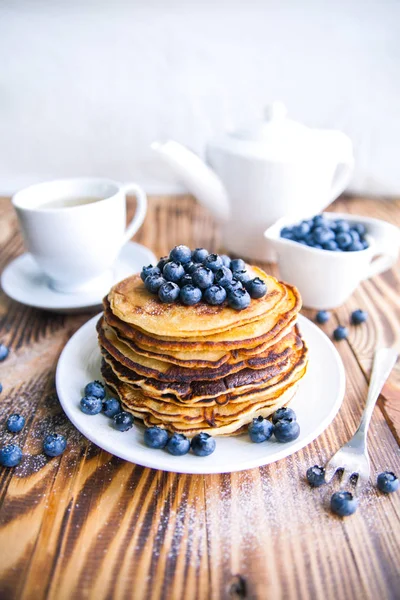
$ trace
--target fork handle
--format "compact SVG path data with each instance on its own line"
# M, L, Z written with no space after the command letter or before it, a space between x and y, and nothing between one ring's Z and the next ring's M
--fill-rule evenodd
M359 434L363 439L366 444L367 432L375 405L379 397L380 393L394 366L398 357L398 354L395 348L381 348L375 352L372 374L370 380L370 381L366 405L362 416L360 425L355 435Z

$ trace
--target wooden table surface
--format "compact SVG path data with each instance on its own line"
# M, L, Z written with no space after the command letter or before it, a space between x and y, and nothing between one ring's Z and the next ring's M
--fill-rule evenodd
M400 492L386 497L375 489L376 474L387 469L400 473L400 364L396 366L374 412L369 435L372 478L356 514L344 520L331 515L327 506L333 489L329 485L312 491L304 480L307 467L325 462L355 431L364 405L374 349L381 345L400 345L400 277L398 268L363 283L346 305L335 311L324 329L329 336L337 323L347 324L351 310L362 308L369 312L368 323L350 329L349 339L336 344L345 366L348 382L343 406L332 424L315 442L288 458L262 468L232 474L196 476L165 473L130 464L108 454L83 438L67 420L58 402L53 382L58 355L69 338L91 315L85 314L70 316L57 315L23 306L0 295L0 341L10 346L10 355L0 366L0 380L4 388L0 398L0 444L8 443L14 437L5 431L5 418L13 412L22 412L28 422L17 438L24 450L24 461L15 469L0 468L0 599L160 599L268 598L281 599L400 599ZM212 217L190 197L152 197L146 221L135 239L162 256L177 242L219 250L219 234ZM15 216L8 200L0 200L0 270L23 250ZM331 209L379 217L400 225L400 201L341 199ZM68 450L60 457L48 460L40 453L44 433L55 430L68 437ZM266 266L275 275L276 267ZM312 311L302 311L312 318Z

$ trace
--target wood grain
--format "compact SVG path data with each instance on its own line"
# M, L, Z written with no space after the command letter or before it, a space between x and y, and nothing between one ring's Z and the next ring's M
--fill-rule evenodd
M363 408L374 349L381 344L400 344L400 280L398 267L361 285L346 305L335 311L324 329L329 336L337 323L347 323L352 309L365 308L370 315L366 325L351 328L348 341L336 343L348 373L345 403L333 423L316 441L289 458L265 467L244 472L200 477L159 472L124 462L104 452L83 438L65 418L54 391L54 369L64 343L91 315L62 316L24 307L0 295L0 340L12 347L9 358L0 365L0 380L5 388L0 397L0 444L14 439L3 427L8 414L18 411L27 417L27 425L17 437L26 457L15 470L0 469L0 600L126 599L249 598L300 599L399 598L400 581L398 559L400 548L400 497L379 495L372 481L363 495L361 507L353 517L343 520L332 516L327 507L332 488L309 489L304 477L308 465L321 464L355 431ZM177 242L216 250L220 248L219 232L211 216L190 197L152 197L146 221L135 239L162 256ZM400 369L397 365L374 413L369 438L373 481L379 471L389 468L400 474ZM400 225L400 201L362 199L340 199L331 210L373 215ZM16 222L7 199L0 202L0 269L23 250ZM48 460L41 453L41 441L45 432L55 430L68 436L68 448L62 457ZM275 273L277 268L267 264L268 271Z

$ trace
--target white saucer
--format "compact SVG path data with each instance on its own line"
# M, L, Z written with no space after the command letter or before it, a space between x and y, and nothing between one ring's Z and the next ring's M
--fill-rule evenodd
M11 298L25 305L61 313L68 313L91 309L101 305L102 298L107 292L110 286L103 290L96 289L78 293L64 294L57 292L49 287L47 278L41 271L30 254L23 254L11 262L4 270L1 276L1 285L4 292ZM123 247L113 267L112 284L140 270L144 265L155 264L157 260L153 253L143 245L133 242L128 242Z
M216 438L216 451L208 457L198 457L190 453L183 456L172 456L164 450L154 450L145 446L143 440L144 427L135 425L129 431L122 433L113 428L112 421L100 413L94 416L85 415L80 409L79 403L84 387L90 380L101 379L100 365L101 359L95 327L99 314L91 319L76 332L65 346L58 363L56 375L56 386L59 399L66 414L78 430L90 440L105 450L128 461L144 466L166 471L197 474L223 473L243 470L261 466L276 461L292 454L308 444L323 432L331 422L340 408L345 393L345 376L343 364L337 351L327 336L315 325L304 317L299 315L298 323L309 348L309 369L291 405L296 412L301 431L299 439L283 445L273 440L259 444L252 443L246 433L238 436Z

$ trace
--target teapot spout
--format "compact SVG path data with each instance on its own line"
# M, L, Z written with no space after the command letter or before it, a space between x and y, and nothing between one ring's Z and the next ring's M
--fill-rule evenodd
M184 146L171 140L164 143L157 142L151 143L151 148L158 153L161 157L175 172L178 177L188 189L205 207L209 209L216 218L223 221L228 219L229 215L229 204L226 191L221 181L211 168L206 165L196 154L189 150Z

